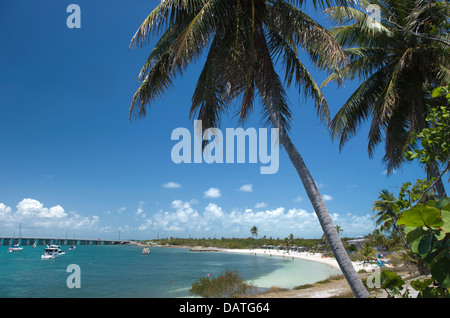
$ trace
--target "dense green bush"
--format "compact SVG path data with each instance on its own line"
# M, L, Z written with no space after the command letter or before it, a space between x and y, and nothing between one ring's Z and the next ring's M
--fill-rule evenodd
M216 277L202 277L192 284L190 291L189 289L190 294L203 297L204 298L228 298L236 296L245 294L255 288L254 286L250 284L245 282L241 277L237 270L231 271L233 270L226 269L224 273L221 274Z

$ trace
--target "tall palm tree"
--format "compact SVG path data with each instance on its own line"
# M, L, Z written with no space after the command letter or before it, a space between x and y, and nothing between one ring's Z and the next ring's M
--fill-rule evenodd
M420 131L427 126L426 117L427 111L433 103L429 96L430 87L435 87L450 81L450 40L448 19L449 5L447 1L388 0L382 1L373 0L371 5L369 1L359 0L360 8L339 6L326 9L329 16L338 26L330 31L344 48L349 58L349 63L324 80L322 87L333 80L352 79L358 78L362 82L333 118L330 125L332 138L339 139L341 149L348 140L355 135L363 122L371 119L368 141L368 153L371 158L375 149L381 142L385 141L385 154L383 160L390 174L406 160L404 154L410 145L411 133ZM437 178L439 174L437 162L426 166L428 176ZM379 8L380 20L374 22L366 8ZM447 196L441 180L436 186L440 197Z
M337 68L345 58L343 51L326 29L317 23L299 8L305 1L251 0L164 0L154 9L141 25L132 40L131 45L145 46L152 32L162 33L139 75L141 83L132 100L130 115L134 113L141 117L146 115L146 107L173 85L172 79L185 70L187 65L198 59L203 51L208 50L205 63L192 98L191 118L196 115L202 122L202 129L220 126L220 115L237 104L239 123L244 123L251 113L256 95L262 98L262 113L264 122L279 130L279 142L284 148L298 173L340 267L356 297L369 297L368 293L355 270L340 240L326 206L300 154L293 144L287 132L292 117L282 80L276 71L276 61L280 61L285 74L284 79L288 86L294 83L305 96L313 99L319 117L326 122L330 118L328 106L321 91L299 57L299 48L303 49L320 69ZM346 0L326 1L315 0L314 5L322 6L332 3L346 4Z
M405 238L403 235L402 231L397 224L399 208L396 204L397 199L393 194L386 189L383 189L379 194L379 200L374 201L372 211L378 211L372 219L377 218L376 225L379 226L381 231L391 231L393 228L396 232L402 239L405 245L408 246Z
M253 226L250 231L252 236L253 236L257 238L258 234L258 228L255 226Z

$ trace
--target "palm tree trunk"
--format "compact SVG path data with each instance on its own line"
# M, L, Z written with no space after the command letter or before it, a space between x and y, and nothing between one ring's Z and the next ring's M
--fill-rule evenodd
M303 185L312 204L328 242L332 251L337 261L353 292L356 297L368 297L369 295L359 276L356 272L343 246L330 215L321 195L300 154L295 147L286 132L280 133L280 142L286 150L290 159L302 181Z
M370 296L353 266L343 246L330 215L319 191L300 154L293 144L284 127L281 123L279 113L276 107L276 99L268 94L263 93L268 91L264 89L264 85L259 78L256 83L275 128L279 129L279 136L280 143L285 149L301 180L314 209L332 251L344 275L356 298L366 298Z

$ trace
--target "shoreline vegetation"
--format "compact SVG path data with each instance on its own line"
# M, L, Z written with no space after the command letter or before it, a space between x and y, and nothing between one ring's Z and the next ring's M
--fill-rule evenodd
M299 259L326 264L333 268L340 270L337 261L321 239L295 239L290 245L283 239L226 238L216 239L190 239L168 238L170 239L148 240L143 241L137 240L131 240L132 244L140 246L147 246L173 248L183 248L188 249L192 252L214 252L235 253L288 258ZM267 290L247 295L241 295L236 297L251 298L255 297L270 298L354 298L353 292L342 274L335 274L324 280L309 284L297 286L291 289L287 289L276 286L276 282ZM369 261L355 251L355 247L348 244L355 239L343 238L343 242L347 249L354 268L366 286L367 280L377 269L376 256ZM407 281L420 276L413 267L404 262L400 261L396 253L392 253L387 257L382 257L384 264L382 270L387 269L396 273ZM369 289L370 297L387 297L387 293L381 288ZM407 283L406 288L413 297L417 292ZM367 241L368 239L358 238Z

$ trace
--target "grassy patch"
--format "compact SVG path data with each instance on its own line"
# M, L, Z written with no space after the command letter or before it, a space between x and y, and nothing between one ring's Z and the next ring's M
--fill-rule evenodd
M344 276L340 274L335 274L337 275L331 275L327 278L323 280L317 282L313 284L306 284L297 286L292 289L296 290L306 289L310 288L315 287L315 286L329 283L333 281L340 280L344 278Z

